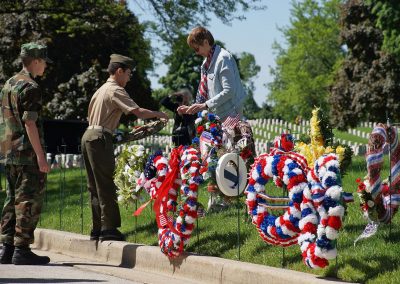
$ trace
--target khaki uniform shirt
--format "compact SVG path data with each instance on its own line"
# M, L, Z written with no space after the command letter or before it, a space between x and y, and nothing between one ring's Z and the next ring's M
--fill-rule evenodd
M110 130L113 131L117 128L122 113L128 114L130 112L134 109L139 107L129 96L125 89L117 84L115 80L109 78L106 83L101 86L96 92L91 99L88 110L88 120L90 126L94 125L101 126Z

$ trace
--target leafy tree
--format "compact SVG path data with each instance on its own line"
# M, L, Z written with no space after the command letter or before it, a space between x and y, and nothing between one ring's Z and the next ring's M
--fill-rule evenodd
M264 118L282 118L279 116L275 116L273 111L273 107L269 104L266 102L265 101L260 109L254 116L255 119Z
M104 68L108 65L110 53L119 53L127 55L135 59L138 66L126 88L128 92L141 107L157 108L157 104L151 97L150 83L147 77L146 73L152 66L149 52L150 48L149 42L143 38L144 27L138 23L137 19L125 4L109 0L64 1L48 0L19 0L17 1L7 1L0 9L1 16L0 21L0 82L2 83L20 68L17 58L22 43L30 41L40 41L46 43L49 48L49 57L53 59L55 63L50 65L42 81L45 91L44 102L47 108L47 116L65 119L85 118L87 114L87 105L91 95L104 81L107 76L107 72L93 66L98 65ZM54 100L52 94L56 94Z
M196 55L188 46L186 42L186 35L180 35L178 39L173 43L170 54L165 57L163 61L168 67L168 71L166 75L160 78L160 82L168 91L166 92L176 91L183 88L188 88L194 95L196 94L200 78L200 69L203 59L202 57Z
M260 70L260 66L256 64L255 60L254 55L246 52L242 52L238 57L238 66L240 74L241 79L248 96L244 103L244 107L243 111L246 118L251 119L257 118L257 114L261 109L257 104L254 98L254 92L255 88L253 79L256 77Z
M287 120L294 120L296 116L310 117L312 109L316 106L325 111L329 110L328 99L328 88L332 81L335 64L343 57L343 51L338 40L340 30L338 21L339 15L340 0L306 0L300 3L292 1L291 20L290 27L283 28L282 31L287 42L287 49L277 44L273 48L277 51L276 67L271 69L271 73L274 79L269 85L270 94L268 99L274 107L275 116L279 116Z
M250 10L264 9L265 5L259 4L262 0L216 0L212 1L206 0L171 1L142 0L144 1L135 1L137 5L144 11L149 12L155 17L157 21L149 21L148 24L165 42L172 44L179 38L181 34L185 34L189 29L199 24L205 25L211 21L210 15L214 14L222 23L229 24L235 19L244 19L243 13Z
M342 27L341 38L348 48L348 52L345 59L338 69L335 82L332 88L330 102L335 106L332 110L332 115L333 121L338 128L343 129L357 126L358 122L363 121L378 121L382 122L386 121L386 114L396 121L400 119L400 114L398 110L400 106L400 67L395 58L392 54L382 51L383 42L384 40L383 32L377 28L377 18L372 12L372 7L360 0L350 0L342 7Z
M394 55L398 62L400 61L400 32L399 28L400 24L400 1L376 0L366 0L366 3L371 6L371 12L377 16L376 21L376 25L383 33L383 44L382 48L390 53Z

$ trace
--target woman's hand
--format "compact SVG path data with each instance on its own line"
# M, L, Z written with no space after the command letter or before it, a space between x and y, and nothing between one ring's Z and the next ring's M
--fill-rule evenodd
M194 114L206 109L207 109L207 107L206 103L202 103L200 104L194 104L188 108L187 112L186 113L190 114Z
M187 112L189 108L189 106L183 105L182 105L178 107L177 110L179 114L188 114L188 112Z

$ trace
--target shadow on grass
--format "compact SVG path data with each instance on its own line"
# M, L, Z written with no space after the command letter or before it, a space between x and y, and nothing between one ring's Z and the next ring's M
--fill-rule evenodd
M271 245L263 241L252 249L252 254L255 255L259 254L270 255L274 255L275 262L268 261L265 265L280 267L284 268L296 263L302 262L302 259L300 247L296 244L290 247L285 248Z
M332 266L328 267L326 273L325 272L326 277L337 277L337 272L345 268L350 265L353 270L362 272L363 277L362 279L358 279L355 281L360 281L361 283L365 283L373 280L379 275L395 271L399 269L399 264L397 256L391 256L385 255L387 256L374 256L373 259L376 262L380 264L376 266L371 266L368 261L363 261L359 259L353 258L348 258L345 263L341 263L336 266Z
M200 236L199 240L198 240L192 236L193 241L189 247L188 245L188 251L194 251L197 253L205 255L215 256L219 257L226 252L237 247L238 245L243 246L249 234L246 232L241 232L239 244L237 237L238 237L236 232L220 233L216 232L211 235L204 236L204 234Z
M138 233L145 233L153 235L153 234L157 234L158 230L157 224L155 220L153 220L149 223L143 224L138 225L137 227L132 230L125 233L126 237L133 236Z

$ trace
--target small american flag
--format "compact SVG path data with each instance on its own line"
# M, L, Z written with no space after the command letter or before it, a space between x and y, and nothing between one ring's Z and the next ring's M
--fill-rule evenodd
M159 224L162 228L163 227L168 225L168 223L172 223L173 222L173 218L172 216L168 216L167 218L166 214L160 214L159 217Z
M164 214L160 214L159 217L159 225L162 227L166 226L168 224L167 221L167 220Z
M236 125L237 125L240 120L240 115L238 114L235 116L228 116L222 124L223 127L225 128L234 129Z

